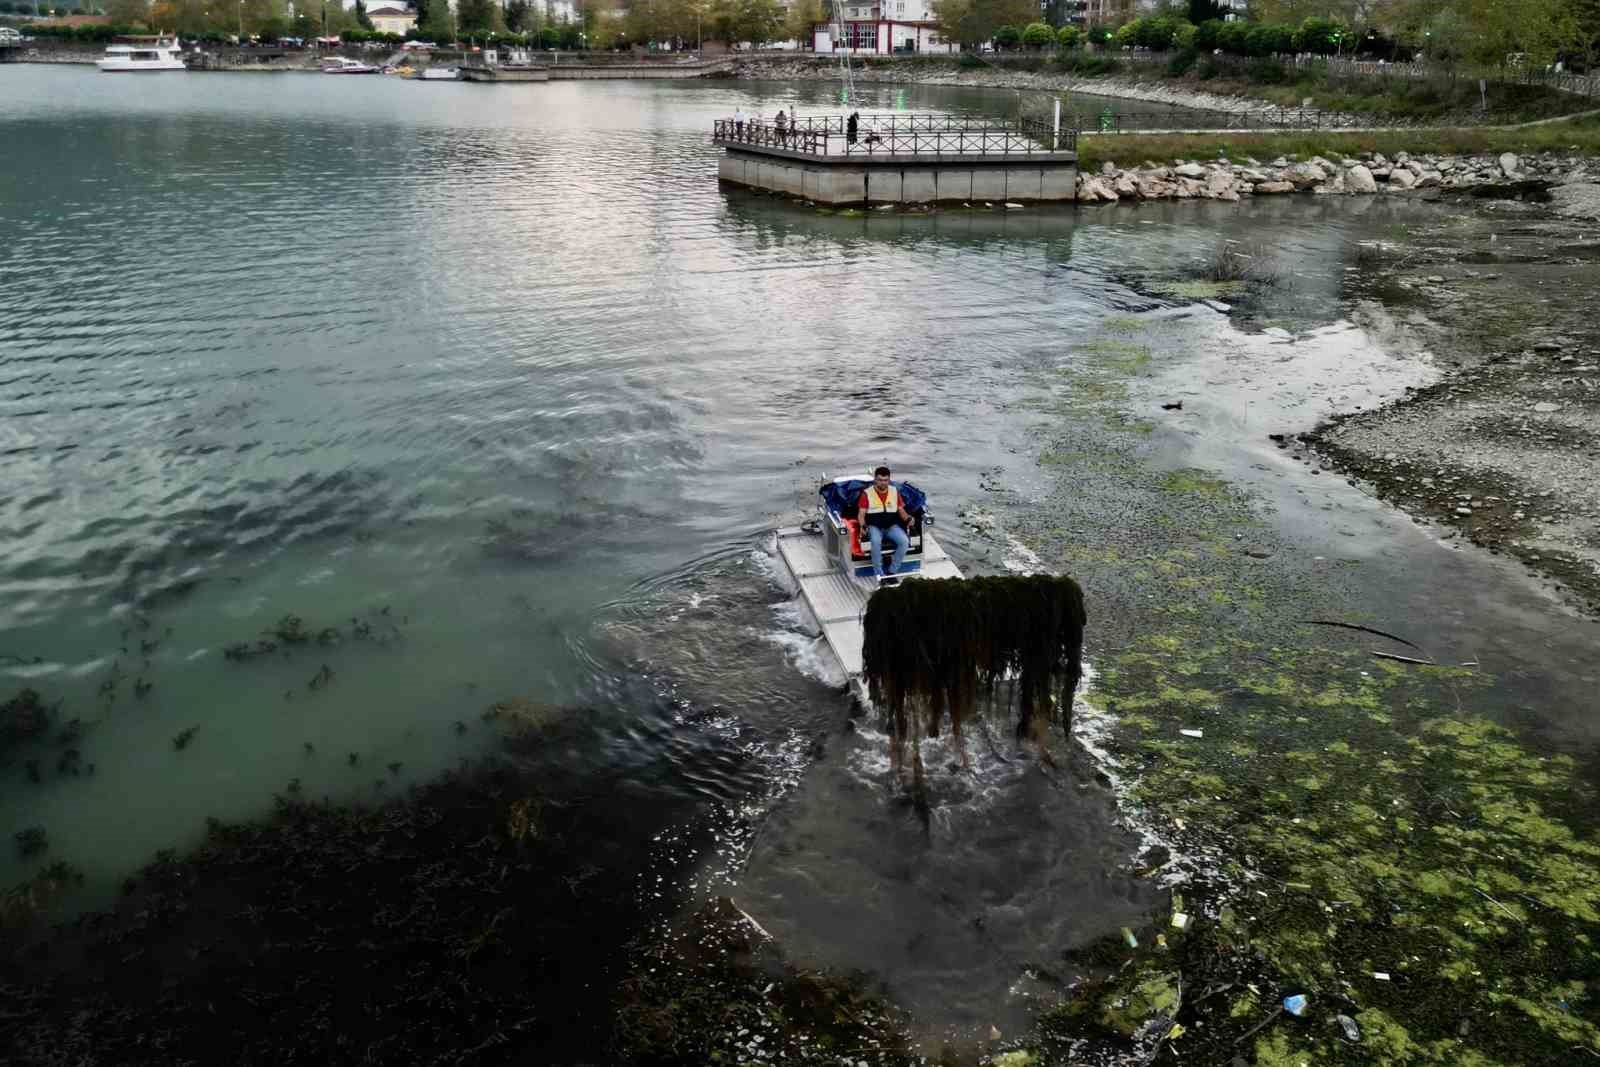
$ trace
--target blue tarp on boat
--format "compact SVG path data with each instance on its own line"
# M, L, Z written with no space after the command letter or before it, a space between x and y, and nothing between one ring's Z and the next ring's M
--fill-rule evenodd
M869 486L873 484L870 479L853 479L843 482L828 481L821 486L819 493L828 509L843 517L852 517L856 514L860 495ZM909 482L893 482L899 493L903 507L912 515L919 515L926 509L926 495Z

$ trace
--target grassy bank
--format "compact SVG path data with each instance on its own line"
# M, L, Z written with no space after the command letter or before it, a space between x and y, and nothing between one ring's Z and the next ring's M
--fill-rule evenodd
M1090 135L1079 139L1080 162L1086 171L1107 162L1122 166L1138 165L1144 161L1180 158L1252 157L1266 161L1278 156L1357 155L1363 152L1460 154L1561 152L1589 156L1600 155L1600 116L1593 115L1565 122L1522 128L1456 128L1366 132L1293 132L1262 134L1218 132L1177 135L1153 134Z
M1564 116L1597 106L1598 101L1540 85L1498 82L1491 73L1481 95L1477 76L1419 78L1342 73L1335 75L1320 67L1294 69L1271 59L1221 63L1207 56L1178 52L1167 65L1146 62L1132 63L1114 53L1104 54L1075 51L982 58L974 55L952 56L858 57L853 63L872 80L915 82L955 74L979 83L992 76L997 84L1011 84L1014 75L1083 79L1118 78L1165 85L1175 91L1248 98L1283 107L1301 107L1308 99L1311 107L1407 124L1450 125L1467 123L1510 124ZM832 72L838 68L836 58L797 56L765 61L794 64L795 69ZM1115 85L1097 91L1092 82L1079 81L1078 89L1115 96Z

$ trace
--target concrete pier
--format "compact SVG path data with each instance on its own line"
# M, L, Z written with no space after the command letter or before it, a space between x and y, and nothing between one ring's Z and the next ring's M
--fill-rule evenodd
M779 128L773 121L717 120L712 139L724 149L718 178L730 183L830 205L996 201L1036 202L1073 201L1076 197L1077 157L1074 134L1027 121L988 122L947 116L859 115L853 138L847 117L807 117Z

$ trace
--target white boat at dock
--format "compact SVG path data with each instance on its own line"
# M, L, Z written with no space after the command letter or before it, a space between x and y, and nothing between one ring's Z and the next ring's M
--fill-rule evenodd
M460 80L460 72L456 67L442 68L428 67L423 69L415 76L416 80L429 81L439 81L448 80L453 81Z
M874 575L865 533L856 529L855 502L871 482L870 478L840 477L824 483L819 490L818 516L801 526L779 528L776 537L777 557L850 684L851 691L866 704L867 696L862 678L864 633L863 621L868 601L881 582ZM899 580L962 578L960 570L934 539L925 495L909 483L899 482L895 485L902 502L915 521L908 532L910 543ZM893 549L884 543L885 563Z
M158 72L187 70L181 47L175 38L157 36L148 38L127 38L106 48L105 56L95 63L101 72Z
M382 72L380 67L360 62L346 57L334 56L324 60L320 69L323 74L378 74Z

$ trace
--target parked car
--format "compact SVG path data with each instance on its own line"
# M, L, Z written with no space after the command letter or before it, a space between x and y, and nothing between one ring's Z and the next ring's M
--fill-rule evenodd
M434 50L438 47L434 42L428 41L412 40L414 41L406 41L402 46L402 50L409 51L429 51Z
M0 43L15 44L21 43L23 39L20 31L10 27L0 27Z

